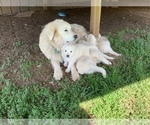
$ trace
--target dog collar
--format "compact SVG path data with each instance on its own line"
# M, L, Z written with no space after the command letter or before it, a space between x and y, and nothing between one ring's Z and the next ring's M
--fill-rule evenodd
M61 52L59 51L55 48L54 51L57 55L58 54Z

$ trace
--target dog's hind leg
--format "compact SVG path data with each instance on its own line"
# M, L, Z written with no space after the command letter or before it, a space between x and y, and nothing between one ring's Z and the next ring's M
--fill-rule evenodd
M113 64L104 57L100 57L100 59L99 60L103 63L107 65L111 65Z
M101 53L103 57L105 57L107 59L113 60L115 58L105 55L107 54Z
M101 53L98 51L94 50L90 50L90 55L96 60L94 61L98 61L102 62L107 65L112 65L112 63L105 58L103 53Z
M111 49L111 51L110 49L108 53L113 55L116 56L120 56L122 55L116 52Z
M71 68L71 72L72 80L74 81L79 80L80 77L78 72L77 71L75 67L75 66L74 64Z
M54 73L53 77L57 80L60 80L63 76L63 74L60 66L60 62L56 60L51 60L51 63L54 69Z
M106 78L106 70L103 68L96 66L90 66L89 73L92 73L97 72L102 73L103 77Z

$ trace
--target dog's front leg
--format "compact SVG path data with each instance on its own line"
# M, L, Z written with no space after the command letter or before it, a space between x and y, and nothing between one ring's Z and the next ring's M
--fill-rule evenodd
M53 77L57 80L60 80L63 76L63 74L60 66L60 62L56 60L51 60L51 63L54 69L54 73Z
M64 66L67 67L68 63L65 59L64 62Z
M80 77L78 71L77 73L77 68L76 70L75 65L73 65L71 69L71 74L73 82L74 81L79 80Z
M71 60L68 65L67 69L64 71L67 72L67 73L71 71L72 66L75 64L75 60Z

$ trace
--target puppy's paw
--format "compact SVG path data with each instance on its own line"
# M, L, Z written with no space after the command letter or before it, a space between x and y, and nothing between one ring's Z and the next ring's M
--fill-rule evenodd
M70 69L68 68L64 71L67 73L71 72L70 71Z
M67 63L64 63L64 66L67 67L68 66Z
M123 56L121 54L117 54L117 56Z
M108 58L111 60L114 60L114 58L112 57Z
M112 65L112 63L108 61L109 62L105 62L106 65Z
M62 71L55 71L53 76L55 79L56 80L60 80L63 76Z
M105 79L106 77L106 71L105 70L102 72L102 75Z
M122 55L114 51L112 51L109 53L115 56L120 56Z
M76 74L72 74L72 80L75 81L80 79L80 77L78 73Z

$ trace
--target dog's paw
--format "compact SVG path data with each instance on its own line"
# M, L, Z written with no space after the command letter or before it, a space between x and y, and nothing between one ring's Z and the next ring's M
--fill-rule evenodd
M109 62L105 62L106 65L112 65L112 63L108 61Z
M108 59L113 60L116 58L111 57Z
M117 56L122 56L122 54L117 54Z
M112 51L109 53L115 56L120 56L122 55L114 51Z
M64 66L67 67L68 66L67 63L64 63Z
M106 71L104 71L103 73L102 71L102 75L105 79L106 77Z
M75 81L80 79L80 77L78 73L76 74L72 74L72 80Z
M67 68L65 71L67 73L71 72L69 71L71 70Z
M122 55L118 53L115 53L111 55L117 56L121 56Z
M54 76L52 76L56 79L54 80L60 80L63 76L62 72L60 71L56 72L54 72Z

